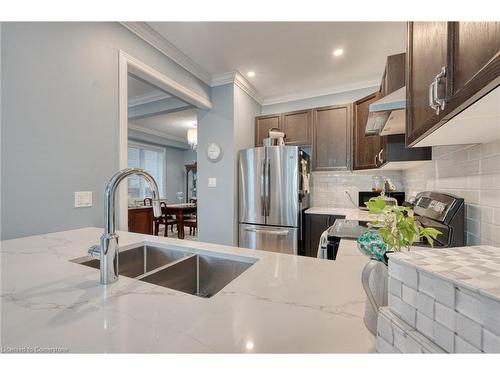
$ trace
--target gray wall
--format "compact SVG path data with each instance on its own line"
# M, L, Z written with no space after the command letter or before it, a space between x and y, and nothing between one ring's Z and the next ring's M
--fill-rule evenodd
M239 150L254 146L254 117L260 113L260 105L234 84L226 85L212 88L211 97L213 107L210 112L200 111L198 122L198 198L199 230L198 239L202 241L232 245L237 245L237 204L238 186L237 163ZM205 152L206 146L214 140L221 145L223 152L222 160L217 163L211 163L207 158ZM208 177L217 177L217 188L208 188Z
M198 240L229 245L234 245L234 219L233 215L234 209L234 202L232 198L234 193L234 141L233 137L234 119L234 84L230 84L212 88L211 93L212 109L208 111L199 110L198 128ZM222 158L218 163L213 163L208 160L205 153L206 147L211 142L216 142L221 146L223 154ZM208 188L208 177L216 177L218 186L214 188Z
M103 189L108 179L118 168L118 53L121 49L205 97L209 98L209 90L206 85L117 23L1 23L2 76L1 97L2 114L1 165L1 238L5 239L88 226L103 226ZM93 192L94 207L75 209L73 192L87 189Z
M378 90L378 85L373 87L364 88L338 93L299 100L262 106L262 114L271 114L318 107L351 103Z
M187 164L192 164L197 161L197 152L194 150L188 149L184 151L184 163Z
M167 180L167 201L172 202L178 202L176 192L183 191L186 195L185 188L185 173L184 156L185 150L171 147L166 147Z

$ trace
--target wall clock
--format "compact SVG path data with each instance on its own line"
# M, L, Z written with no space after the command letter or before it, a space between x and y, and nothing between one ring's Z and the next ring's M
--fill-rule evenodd
M220 161L222 157L222 149L220 145L214 142L212 142L207 146L206 151L206 153L208 160L215 163L216 162Z

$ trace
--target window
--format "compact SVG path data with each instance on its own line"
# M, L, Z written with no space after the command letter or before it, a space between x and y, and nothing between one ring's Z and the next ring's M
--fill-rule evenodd
M166 164L165 149L146 144L128 141L128 166L131 167L144 169L154 177L158 185L161 199L165 198L166 190ZM140 200L152 196L151 190L145 180L138 176L133 176L128 178L128 194L129 198Z

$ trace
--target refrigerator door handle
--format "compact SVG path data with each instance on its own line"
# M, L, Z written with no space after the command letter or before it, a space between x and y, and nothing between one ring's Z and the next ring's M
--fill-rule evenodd
M285 236L289 234L289 231L287 230L271 230L257 229L248 227L244 229L246 230L245 231L249 232L267 234L279 236Z
M266 179L267 184L265 193L266 195L266 216L270 216L271 196L271 190L270 192L271 186L271 170L270 161L271 160L267 159Z
M266 169L266 162L265 158L262 162L262 170L260 178L261 189L260 201L261 199L261 216L267 216L266 211L266 206L265 189Z

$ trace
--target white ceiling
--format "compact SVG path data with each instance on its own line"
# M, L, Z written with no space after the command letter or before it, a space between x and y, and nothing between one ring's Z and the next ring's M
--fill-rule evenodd
M187 143L187 129L192 128L196 128L197 120L197 109L188 109L188 110L173 112L149 117L141 119L130 120L128 125L132 125L135 128L143 129L144 131L170 139L182 142Z
M162 92L159 89L152 85L136 78L134 76L128 75L128 96L129 100L135 98L154 93Z
M209 22L148 22L149 26L213 76L233 71L237 71L243 74L251 70L256 72L255 78L246 78L255 86L266 102L278 101L289 96L312 96L358 88L372 86L380 82L387 56L405 51L406 26L405 22ZM341 47L345 53L339 57L333 57L332 51Z
M136 105L144 104L153 101L163 99L170 97L170 95L161 90L155 86L133 76L129 74L128 77L127 89L128 99L128 103L129 107Z

